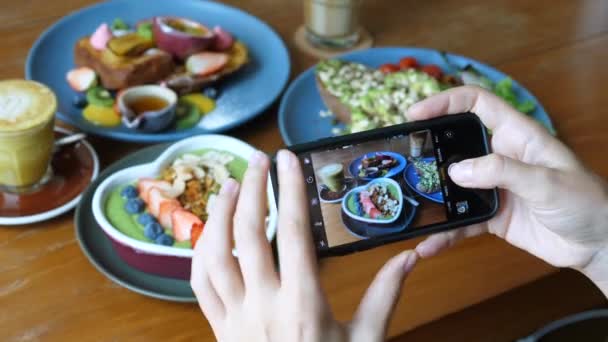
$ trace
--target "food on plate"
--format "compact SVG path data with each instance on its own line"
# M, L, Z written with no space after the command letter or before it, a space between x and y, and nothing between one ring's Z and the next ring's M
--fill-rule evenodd
M107 90L103 88L99 87L94 87L87 90L86 95L87 102L92 105L104 107L112 107L115 101L111 93Z
M152 19L153 33L154 37L159 48L169 53L178 59L183 60L195 53L205 50L215 42L216 37L215 33L200 23L185 18L173 17L164 17L160 16Z
M203 230L217 194L222 184L229 178L241 179L246 167L246 161L228 152L208 149L181 155L165 167L156 178L140 178L133 183L115 189L107 200L106 207L106 214L111 223L118 229L127 235L142 241L181 248L191 248L195 245Z
M344 187L344 183L345 179L344 174L344 166L340 163L333 163L324 166L319 169L318 173L321 181L331 192L336 193L342 191Z
M366 218L381 220L386 220L399 216L401 207L400 203L401 199L397 197L397 192L391 189L390 190L391 184L377 182L379 183L373 183L364 188L363 190L356 192L354 196L355 210L354 214Z
M104 127L114 127L120 125L121 121L121 116L111 107L89 104L83 110L83 115L86 120L94 124Z
M386 175L393 167L397 166L398 162L395 158L389 155L380 152L376 152L376 153L369 155L363 157L359 166L359 170L357 176L363 178L373 178L382 177Z
M405 113L410 106L422 99L439 92L441 89L438 81L425 73L414 69L410 69L393 72L395 65L384 72L358 63L332 59L320 62L316 69L316 81L321 96L329 110L335 114L338 119L348 125L347 132L357 132L406 122Z
M72 89L78 92L84 92L96 85L97 81L97 76L94 70L90 68L86 67L81 67L69 71L66 76L68 83Z
M87 92L87 103L99 106L111 106L119 93L134 87L145 85L158 85L172 89L178 96L212 94L203 100L207 104L199 105L199 116L190 111L186 121L180 122L176 119L161 129L169 128L184 129L195 126L202 116L212 110L215 106L214 100L218 93L217 89L207 90L212 84L243 68L249 62L249 53L247 47L224 28L217 26L211 29L200 23L190 19L178 17L159 16L142 20L132 25L119 18L114 19L110 25L103 23L89 36L80 38L75 44L74 51L75 68L67 72L66 79L71 88L77 92ZM125 125L129 128L153 132L140 125ZM104 92L102 96L93 96L92 102L88 92L95 88L95 95ZM85 108L84 104L80 101L74 103L77 108ZM128 115L119 108L118 113L123 116ZM100 120L90 121L98 125ZM112 104L106 104L111 100Z
M102 86L107 89L112 90L124 89L132 86L145 84L156 83L168 77L173 73L176 67L170 54L158 49L136 56L121 56L117 55L108 49L98 50L91 44L89 37L84 37L76 43L74 54L75 63L77 67L81 67L85 66L94 70L99 76Z
M419 159L414 161L413 165L417 174L419 178L419 181L415 188L422 192L427 193L432 193L436 192L440 190L440 185L439 176L435 160L427 161Z
M442 90L465 84L477 85L492 91L523 113L531 113L537 107L532 100L519 101L514 89L512 79L506 78L496 83L491 81L471 65L467 65L461 68L450 64L446 56L441 53L449 70L445 71L436 64L423 65L413 57L405 56L397 64L387 63L375 68L354 62L332 59L321 61L316 68L316 84L322 99L329 110L340 122L347 124L345 128L336 132L346 134L407 122L406 110L413 104ZM328 116L323 109L320 116Z

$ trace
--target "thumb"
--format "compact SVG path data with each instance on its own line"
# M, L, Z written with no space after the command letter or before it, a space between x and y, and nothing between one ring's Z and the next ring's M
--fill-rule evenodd
M551 169L534 165L524 163L520 161L497 154L490 154L485 156L473 159L469 159L456 163L450 165L448 171L450 178L461 187L470 188L488 189L498 187L509 191L527 200L534 201L541 201L547 198L547 191L552 188L549 184L552 178Z
M413 268L417 260L417 254L413 251L405 251L389 260L378 273L372 283L367 290L354 317L351 327L352 341L377 341L384 340L389 320L393 312L395 306L400 296L403 284L406 277Z

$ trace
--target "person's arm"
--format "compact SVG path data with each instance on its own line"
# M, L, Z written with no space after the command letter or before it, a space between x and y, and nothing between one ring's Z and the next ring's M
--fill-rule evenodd
M467 86L456 88L443 92L418 103L410 108L408 116L412 121L465 112L474 112L492 132L491 143L493 153L487 156L463 161L450 166L449 175L454 182L463 187L478 188L492 188L497 187L501 189L501 206L496 216L486 223L434 235L419 244L416 249L423 258L432 256L463 238L480 234L488 231L523 249L555 266L572 268L582 271L608 296L608 193L605 182L586 169L569 149L531 118L520 113L491 93L480 88Z
M192 265L191 285L202 309L219 341L319 341L334 342L359 341L371 342L384 340L388 323L400 294L403 283L416 262L418 256L412 251L406 251L390 259L379 272L364 296L352 321L346 324L337 321L332 314L320 284L315 253L310 230L304 179L297 157L287 150L278 153L279 211L277 241L280 263L280 275L275 269L270 245L265 236L266 196L266 183L268 178L269 160L262 152L256 152L250 161L241 186L231 179L224 183L200 240L195 249ZM232 255L233 240L238 252L238 259Z
M597 251L588 264L583 267L580 271L595 283L603 292L606 297L608 297L608 245ZM606 234L608 234L608 203L605 203L603 210L599 210L598 221L598 228ZM608 187L604 186L605 191L608 192Z

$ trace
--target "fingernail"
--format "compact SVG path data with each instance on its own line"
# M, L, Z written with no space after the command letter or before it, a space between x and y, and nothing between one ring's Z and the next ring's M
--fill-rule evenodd
M415 264L417 260L417 256L416 252L412 251L411 250L408 254L406 259L404 263L404 270L407 274L408 273L411 271Z
M286 170L290 168L292 163L292 157L290 153L288 151L284 150L280 150L278 153L277 158L278 168L283 169L281 170Z
M265 157L265 154L262 152L258 150L256 150L251 156L249 160L249 166L257 166L261 165Z
M422 242L416 246L415 250L418 255L423 258L427 256L429 252L429 249L427 245L424 241Z
M469 160L465 160L458 163L454 163L449 166L448 169L449 176L456 182L468 182L472 181L473 175L473 161Z
M237 186L238 188L238 183L233 179L232 178L228 178L222 185L220 192L220 194L225 195L230 195L236 192Z

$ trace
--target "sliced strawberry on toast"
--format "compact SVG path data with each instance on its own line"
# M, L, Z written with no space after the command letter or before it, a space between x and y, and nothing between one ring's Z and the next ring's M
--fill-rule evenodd
M200 218L188 211L184 209L179 209L172 212L172 223L173 235L178 242L190 240L193 229L194 230L202 229L204 225Z
M186 64L186 70L191 73L198 76L204 76L213 74L219 71L227 64L229 60L229 56L225 53L213 52L201 52L188 57Z

